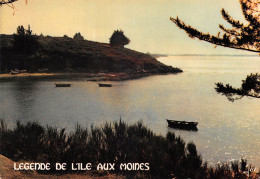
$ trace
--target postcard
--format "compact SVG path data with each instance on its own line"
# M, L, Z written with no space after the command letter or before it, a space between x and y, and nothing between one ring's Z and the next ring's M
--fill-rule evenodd
M260 158L260 109L260 78L259 74L260 64L260 37L259 0L242 0L238 1L218 0L205 1L179 0L55 0L0 0L0 178L194 178L259 178Z

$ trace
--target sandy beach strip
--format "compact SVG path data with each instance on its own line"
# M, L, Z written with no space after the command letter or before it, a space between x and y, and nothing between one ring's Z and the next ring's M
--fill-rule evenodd
M3 74L0 74L0 79L7 78L12 78L27 77L37 77L52 76L56 74L52 73L24 73L14 74L7 73Z
M67 72L69 73L64 72L62 73L28 73L10 74L11 73L0 74L0 80L10 79L29 78L37 79L38 78L52 78L50 79L57 78L59 79L71 77L74 78L85 78L89 81L116 81L134 79L139 78L144 76L148 76L148 74L140 74L136 73L132 74L120 73L75 73Z

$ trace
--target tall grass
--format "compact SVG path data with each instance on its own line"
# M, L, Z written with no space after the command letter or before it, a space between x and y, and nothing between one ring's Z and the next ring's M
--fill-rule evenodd
M230 178L235 171L235 176L240 176L240 171L237 163L232 164L232 169L226 165L218 166L214 168L207 167L207 162L203 164L201 156L197 152L195 144L191 143L186 144L181 138L170 132L164 137L157 135L140 122L130 125L120 121L105 124L98 127L91 126L90 130L77 124L74 131L68 134L64 129L60 129L48 126L44 127L34 122L29 122L23 125L19 120L13 130L8 129L4 121L0 120L0 154L10 158L15 161L24 160L38 162L50 162L52 167L57 163L92 163L93 167L100 163L113 163L117 166L121 163L149 163L150 170L146 171L121 171L118 167L112 172L124 174L130 176L135 176L140 175L151 178ZM72 172L69 166L66 172ZM57 172L52 168L51 172ZM243 162L243 167L246 165Z

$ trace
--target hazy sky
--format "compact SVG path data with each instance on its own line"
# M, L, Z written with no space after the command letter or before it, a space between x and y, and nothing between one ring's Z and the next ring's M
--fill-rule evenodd
M0 34L10 34L15 33L18 25L24 25L26 28L29 23L34 33L39 34L55 36L62 36L65 34L71 37L77 32L81 33L85 39L108 43L110 37L114 30L118 29L122 29L131 41L126 47L134 49L143 52L157 53L178 54L242 54L249 53L237 50L220 47L214 48L214 45L197 40L190 39L185 32L176 27L176 25L169 20L170 16L175 17L177 16L187 23L205 32L209 32L215 35L219 31L218 24L226 24L221 15L220 10L224 7L234 18L243 20L241 9L238 0L28 0L27 6L24 0L19 0L13 4L16 8L14 16L12 9L4 5L0 9Z

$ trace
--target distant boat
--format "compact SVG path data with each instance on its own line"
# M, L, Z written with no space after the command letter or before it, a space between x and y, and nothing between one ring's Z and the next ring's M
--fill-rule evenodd
M168 126L174 128L185 130L192 130L196 131L198 130L197 127L198 122L192 122L182 121L170 120L166 119L168 123Z
M57 83L55 83L56 87L71 87L71 84Z
M23 73L27 73L27 70L21 70L18 72Z
M99 83L99 87L112 87L112 84L109 84Z
M11 70L10 73L11 75L20 74L20 71L17 69L13 70Z

